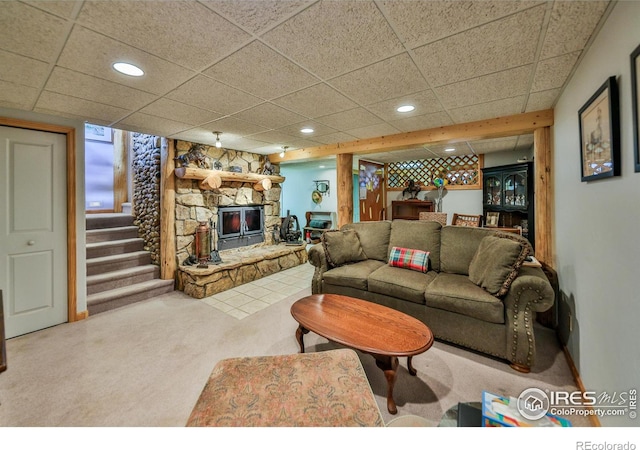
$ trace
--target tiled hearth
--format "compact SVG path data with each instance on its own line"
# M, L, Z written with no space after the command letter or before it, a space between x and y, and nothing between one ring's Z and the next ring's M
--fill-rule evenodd
M237 319L242 319L305 289L310 288L314 267L307 263L236 287L203 299L203 302Z

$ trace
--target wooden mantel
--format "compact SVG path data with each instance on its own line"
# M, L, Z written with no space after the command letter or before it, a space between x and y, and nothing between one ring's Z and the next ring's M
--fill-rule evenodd
M222 181L237 182L247 182L254 183L254 189L261 191L270 190L272 183L281 183L285 181L285 177L274 175L267 175L252 173L242 173L187 167L174 168L174 172L177 177L183 179L191 179L202 180L199 184L201 189L207 190L216 189L221 186Z

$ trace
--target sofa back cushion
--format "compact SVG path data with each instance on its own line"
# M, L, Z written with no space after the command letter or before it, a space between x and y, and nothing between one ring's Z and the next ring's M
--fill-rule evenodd
M368 259L372 259L387 262L389 253L389 241L391 229L391 221L377 221L375 222L365 222L346 224L340 229L345 230L355 230L358 235L362 248Z
M338 267L347 264L366 260L367 257L362 248L357 233L353 230L330 230L323 233L321 237L321 241L330 267Z
M386 253L388 257L392 247L400 247L425 251L429 253L430 268L436 271L440 271L440 231L442 227L440 223L436 222L407 220L393 220L391 227L391 233L389 242L389 246Z
M483 228L452 226L447 226L442 228L441 233L440 260L440 270L443 272L464 275L469 275L469 266L483 238L496 233L492 230Z

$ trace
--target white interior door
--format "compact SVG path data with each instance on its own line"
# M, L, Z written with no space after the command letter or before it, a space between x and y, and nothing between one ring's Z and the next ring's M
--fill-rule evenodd
M66 206L66 135L6 127L0 127L0 287L3 291L7 339L13 337L62 323L67 321L67 305Z

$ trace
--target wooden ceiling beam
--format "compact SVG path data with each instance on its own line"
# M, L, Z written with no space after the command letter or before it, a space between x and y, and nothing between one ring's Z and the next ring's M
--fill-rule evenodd
M393 151L419 147L426 144L447 143L504 137L530 133L537 129L552 126L554 120L553 109L544 110L503 117L440 127L380 137L288 151L281 157L277 154L268 155L270 162L274 163L311 160L347 153L361 155L383 151Z

